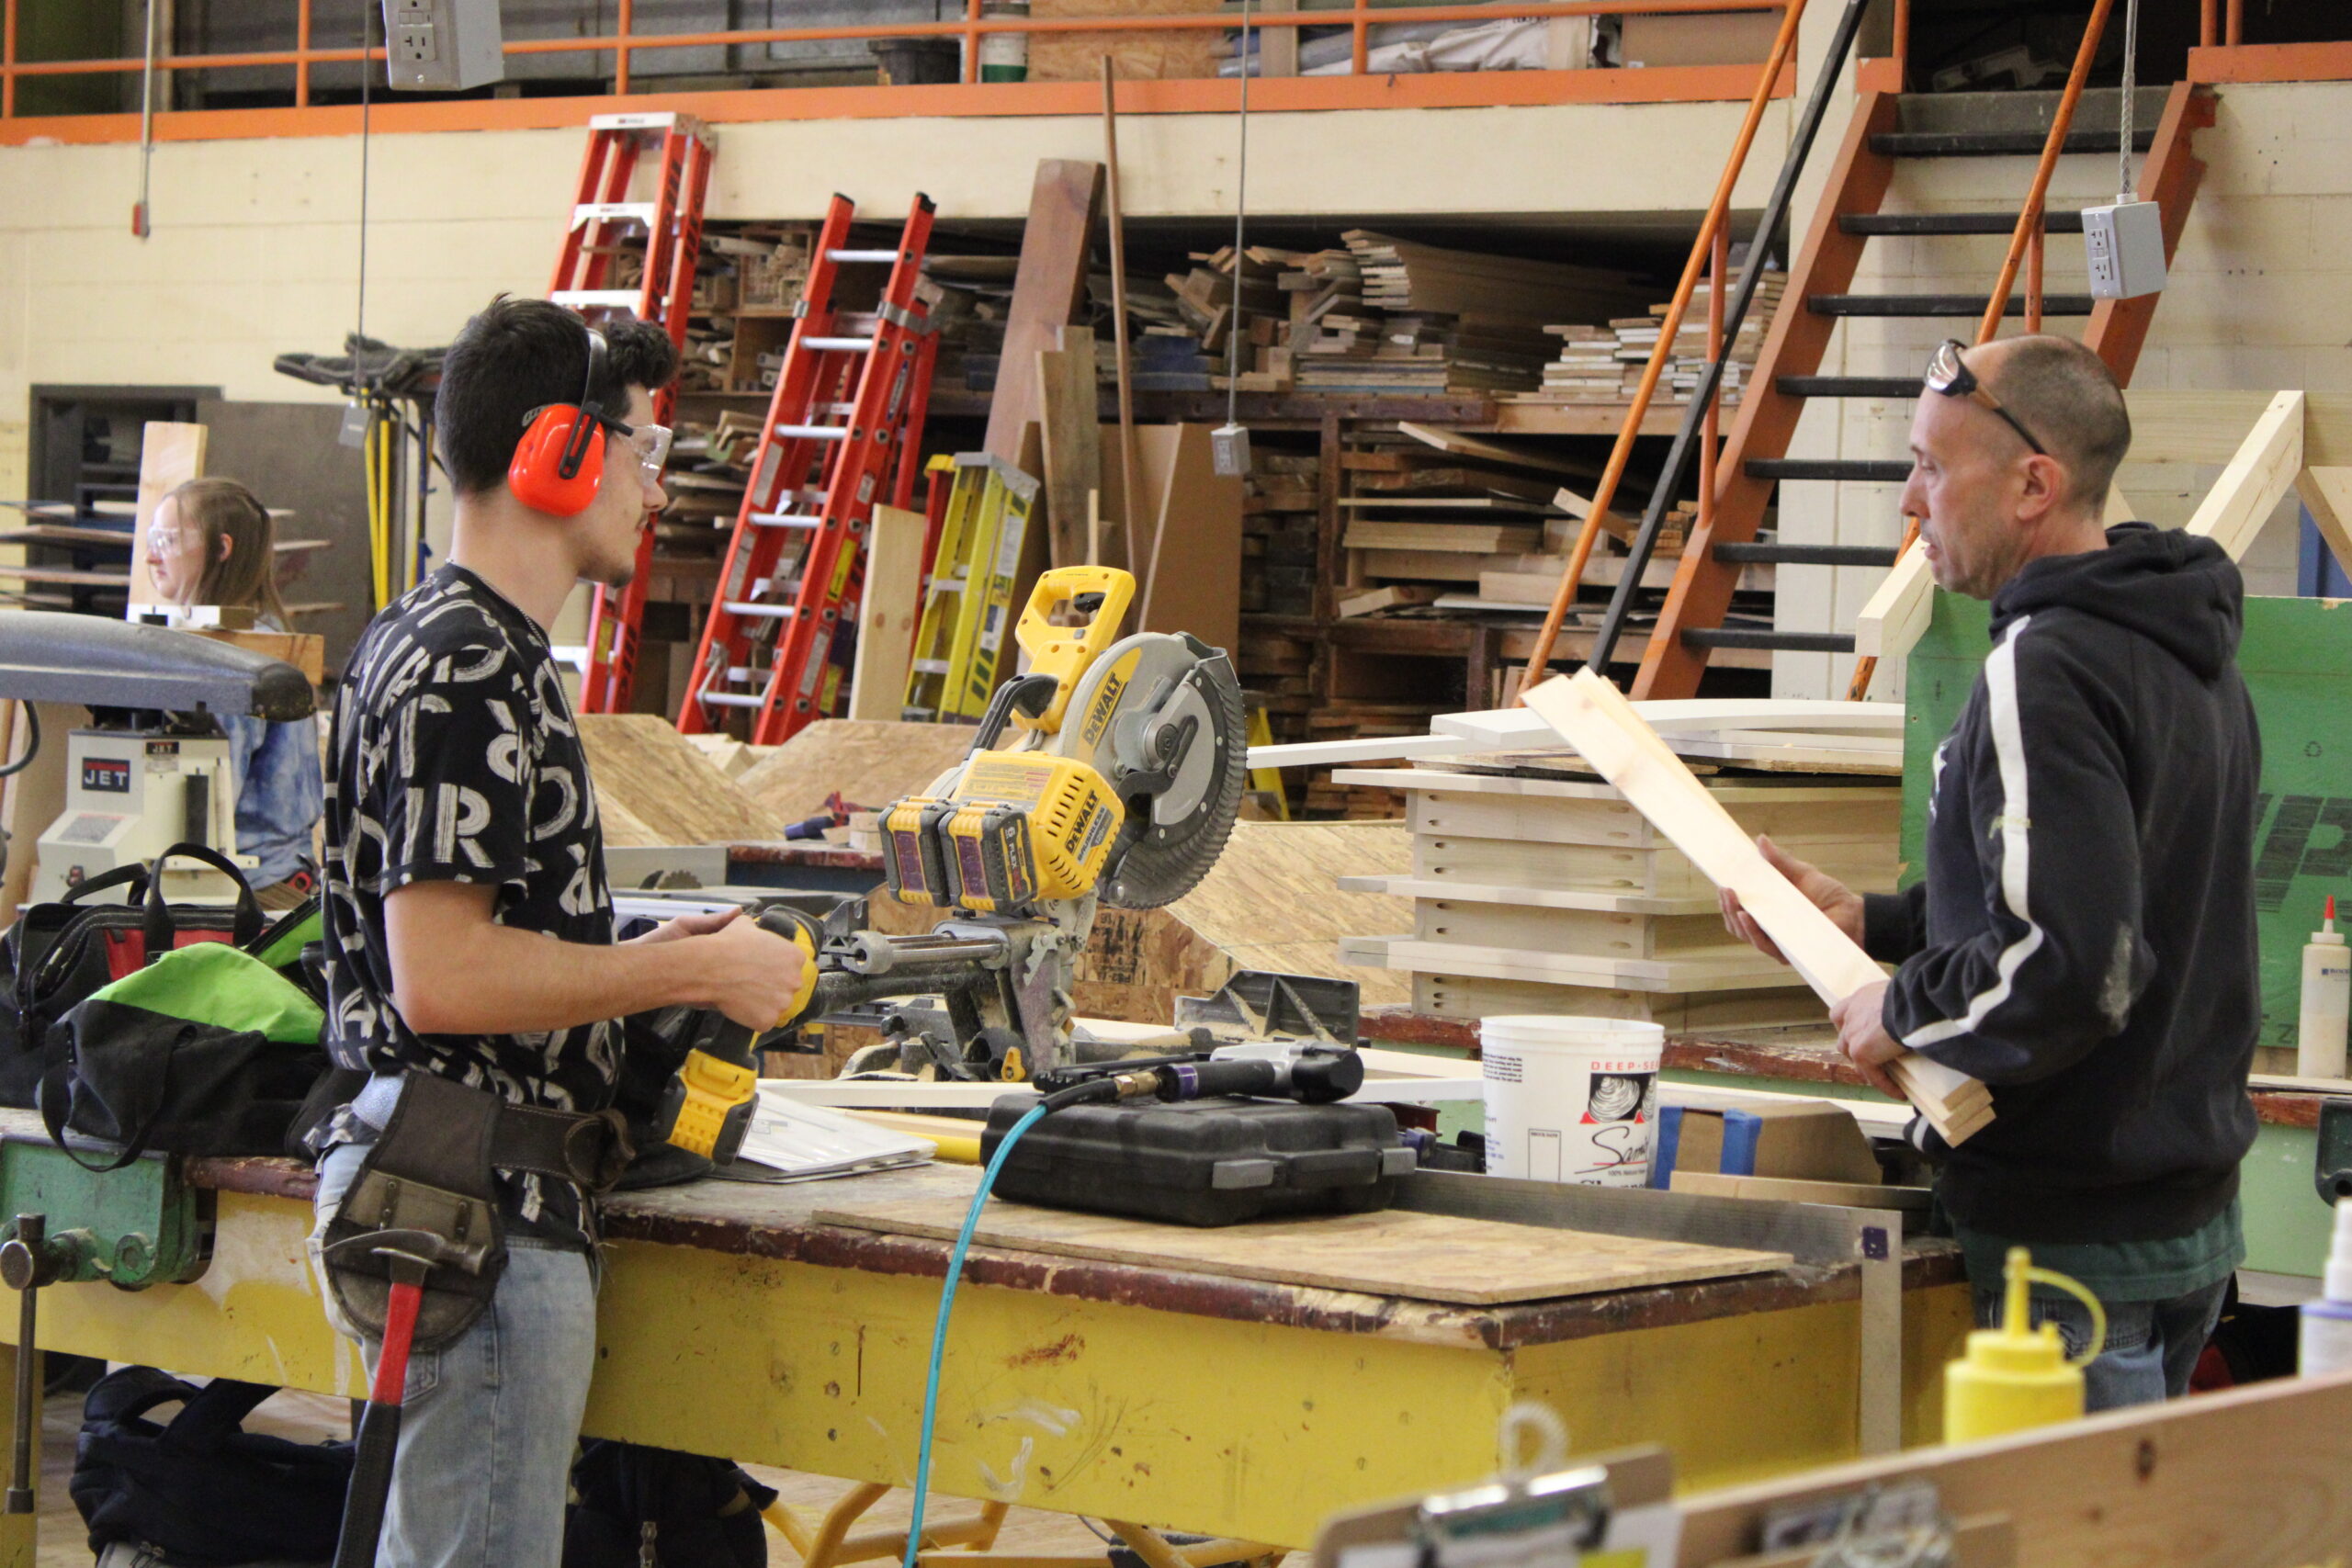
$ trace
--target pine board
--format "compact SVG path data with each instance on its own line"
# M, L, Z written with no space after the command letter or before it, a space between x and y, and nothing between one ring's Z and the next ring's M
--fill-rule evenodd
M1467 900L1530 908L1661 916L1708 914L1718 910L1718 900L1713 896L1668 898L1620 894L1590 893L1490 884L1428 881L1408 875L1341 877L1339 884L1342 891L1376 892L1397 897Z
M1670 1034L1695 1035L1715 1031L1824 1023L1826 1010L1807 987L1687 993L1669 993L1506 978L1435 967L1412 974L1414 1010L1438 1017L1479 1019L1500 1014L1532 1014L1630 1019L1658 1023Z
M921 603L922 552L928 522L922 513L876 504L870 517L848 710L849 718L893 722L903 705Z
M1492 1305L1593 1294L1775 1270L1792 1263L1789 1255L1510 1224L1392 1210L1370 1214L1321 1216L1203 1229L997 1201L985 1207L973 1240L989 1247L1299 1286L1465 1305ZM960 1230L967 1203L958 1197L819 1209L816 1223L952 1241Z
M1731 936L1717 911L1669 917L1552 908L1438 897L1417 900L1414 931L1420 942L1538 951L1601 961L1668 961L1703 960L1747 963L1755 957L1754 950Z
M783 822L796 821L822 808L829 795L839 792L851 803L875 809L928 786L943 772L963 761L977 732L973 726L845 719L816 721L739 776L737 785Z
M1532 526L1470 522L1417 523L1358 518L1350 522L1342 539L1343 547L1354 549L1455 552L1473 557L1532 548L1540 540L1540 531Z
M147 536L154 513L161 502L180 485L204 474L209 430L203 424L150 421L143 428L132 538L142 539ZM144 548L132 550L127 608L155 603Z
M701 751L658 715L580 715L577 720L608 842L620 845L720 843L772 840L779 837L785 819L730 783Z
M1459 942L1426 942L1405 936L1370 936L1347 939L1340 943L1341 957L1366 966L1477 974L1498 978L1627 989L1688 993L1691 992L1786 988L1788 969L1747 948L1724 956L1672 960L1612 959L1533 949Z
M1720 886L1731 886L1811 987L1831 1004L1884 977L1878 965L1770 864L1613 685L1589 671L1546 682L1526 694L1527 703L1668 832L1680 849ZM1906 1055L1889 1064L1889 1073L1950 1144L1961 1143L1992 1118L1989 1093L1981 1083L1928 1058Z

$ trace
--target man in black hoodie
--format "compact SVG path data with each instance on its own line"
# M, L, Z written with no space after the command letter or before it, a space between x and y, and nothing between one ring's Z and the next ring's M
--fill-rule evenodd
M2137 523L2101 526L2109 482L2131 441L2122 395L2101 360L2076 342L2030 336L1938 351L1911 431L1914 468L1903 496L1939 587L1992 602L1992 650L1960 716L1935 755L1924 880L1902 895L1861 897L1765 843L1764 852L1873 956L1901 967L1835 1010L1842 1051L1888 1093L1885 1065L1907 1049L1981 1078L1991 1088L1996 1119L1955 1150L1917 1122L1913 1134L1942 1164L1938 1195L1963 1247L1981 1322L1998 1311L2001 1261L2012 1244L2090 1287L2107 1308L2109 1334L2087 1378L2092 1410L2182 1393L2243 1253L2237 1168L2256 1131L2246 1087L2260 1015L2252 868L2259 739L2234 655L2242 626L2242 580L2212 542ZM2071 1297L2034 1303L2079 1354L2090 1323ZM1778 953L1729 893L1724 909L1734 932Z

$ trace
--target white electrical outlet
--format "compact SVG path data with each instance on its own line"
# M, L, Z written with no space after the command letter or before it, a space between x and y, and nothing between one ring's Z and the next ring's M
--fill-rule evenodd
M419 91L459 91L503 79L503 34L497 0L380 0L388 47L386 83L394 89Z
M2098 299L2126 299L2159 292L2165 285L2167 271L2163 237L2161 208L2155 201L2120 201L2108 206L2085 209L2082 213L2091 294Z

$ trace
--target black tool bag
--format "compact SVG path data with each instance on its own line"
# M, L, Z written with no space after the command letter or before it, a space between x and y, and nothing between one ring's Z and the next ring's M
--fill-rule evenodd
M276 1391L268 1386L221 1380L200 1389L153 1368L129 1367L103 1378L88 1393L69 1491L87 1526L93 1552L117 1542L149 1548L176 1568L220 1568L270 1560L325 1561L334 1555L353 1461L349 1442L307 1445L241 1429L242 1419ZM183 1408L166 1424L149 1420L149 1412L176 1401Z
M239 869L224 856L204 846L183 843L167 850L155 864L175 856L201 861L233 878L239 896L233 907L167 905L145 864L122 865L88 880L55 902L33 907L0 938L0 971L11 985L13 1006L0 1007L0 1105L33 1108L41 1078L59 1063L51 1027L71 1009L96 990L143 965L149 955L202 941L227 941L249 948L266 936L266 919ZM91 895L126 887L129 904L90 904Z
M727 1461L615 1441L590 1440L571 1472L576 1500L568 1512L561 1568L763 1568L768 1559L761 1514L778 1495Z

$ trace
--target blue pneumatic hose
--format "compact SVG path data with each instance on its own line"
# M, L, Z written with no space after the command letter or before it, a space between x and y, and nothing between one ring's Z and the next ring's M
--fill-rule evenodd
M932 1465L933 1437L945 1343L960 1273L983 1207L1008 1156L1022 1135L1056 1106L1058 1096L1033 1107L1008 1131L985 1168L948 1262L931 1348L922 1412L918 1461L903 1568L915 1568L923 1532Z

